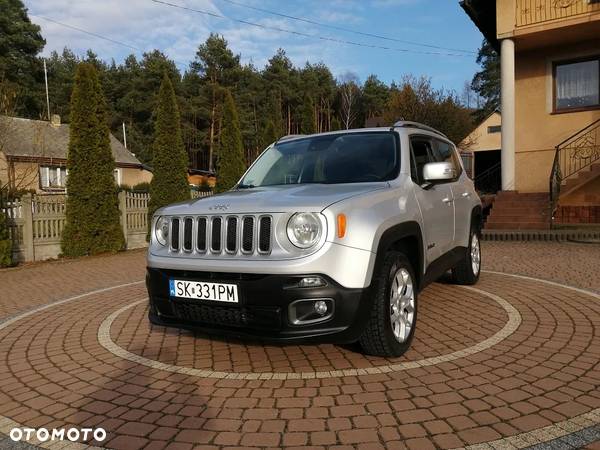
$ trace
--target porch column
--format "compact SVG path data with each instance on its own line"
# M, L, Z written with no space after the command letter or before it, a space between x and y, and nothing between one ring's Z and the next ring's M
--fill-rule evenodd
M502 127L501 136L501 168L502 190L515 190L515 48L514 41L510 39L502 39L501 44L501 123Z

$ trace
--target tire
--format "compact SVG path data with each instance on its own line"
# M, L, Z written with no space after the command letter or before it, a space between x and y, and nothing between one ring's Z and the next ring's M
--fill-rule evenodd
M464 257L458 265L452 269L453 279L456 284L465 285L472 285L478 282L481 270L481 263L480 234L476 228L472 226L469 238L469 244L465 251Z
M395 357L402 355L409 348L414 335L417 320L418 290L413 268L411 264L404 254L394 251L386 253L383 264L374 278L373 289L373 296L369 320L359 339L359 343L365 353L376 356ZM401 295L392 297L393 286L397 286ZM397 311L401 309L400 314L392 315L393 311Z

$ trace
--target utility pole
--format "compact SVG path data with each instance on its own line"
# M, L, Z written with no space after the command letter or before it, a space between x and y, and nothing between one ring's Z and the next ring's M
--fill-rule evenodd
M47 106L47 116L49 122L51 120L50 109L49 99L48 82L47 72L46 59L44 58L43 62L45 81L46 96Z
M125 123L123 121L122 125L123 131L124 147L127 148L126 131Z

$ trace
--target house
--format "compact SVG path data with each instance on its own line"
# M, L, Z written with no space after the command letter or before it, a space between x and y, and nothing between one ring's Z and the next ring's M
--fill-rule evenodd
M485 193L495 193L501 189L500 163L501 155L501 115L499 111L495 111L486 118L464 139L459 143L458 147L461 153L464 167L474 181L476 189L480 192Z
M197 169L193 169L189 168L187 173L187 177L189 185L197 188L200 187L207 187L214 188L216 184L216 176L214 172Z
M51 122L10 117L0 115L0 186L8 185L10 189L25 190L33 190L37 192L65 192L67 173L66 167L69 139L69 124L60 124L60 118L54 115ZM115 180L118 185L132 186L144 182L149 182L152 177L152 173L144 167L140 161L111 134L110 141L113 156L115 160Z
M460 4L485 37L500 53L502 122L501 145L501 191L497 196L486 227L500 229L542 229L558 223L600 222L600 0L462 0Z

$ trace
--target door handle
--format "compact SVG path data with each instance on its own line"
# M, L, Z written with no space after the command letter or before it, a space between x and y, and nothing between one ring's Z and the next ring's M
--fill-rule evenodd
M443 202L447 204L450 204L454 201L451 198L447 197L443 199L442 198L442 202Z
M462 192L462 197L463 197L467 198L471 196L471 193L469 192L464 192L463 194Z

